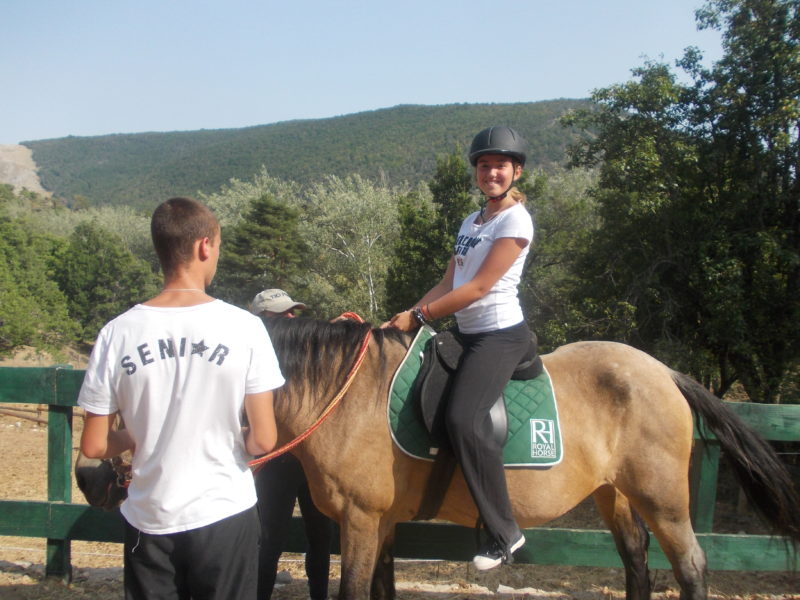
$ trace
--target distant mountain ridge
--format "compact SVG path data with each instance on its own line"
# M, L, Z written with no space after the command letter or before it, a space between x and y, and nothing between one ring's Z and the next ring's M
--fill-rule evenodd
M438 106L405 105L324 119L300 120L236 129L157 133L121 134L91 137L75 137L23 142L32 151L42 184L58 198L95 205L119 204L149 209L168 196L213 193L232 178L248 180L264 166L271 175L303 184L325 176L357 174L373 180L382 178L394 184L429 179L434 172L437 156L453 151L457 145L466 149L473 134L488 125L501 124L516 128L530 141L530 166L543 166L562 162L571 136L557 121L568 110L588 105L588 101L564 99L532 103L498 104L457 104Z

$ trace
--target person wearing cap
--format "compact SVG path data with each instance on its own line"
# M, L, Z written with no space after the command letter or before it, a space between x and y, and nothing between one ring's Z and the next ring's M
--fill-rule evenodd
M472 561L476 568L483 571L513 561L512 554L526 541L513 515L505 477L501 447L491 436L490 410L533 341L518 299L518 287L533 234L533 221L524 204L525 197L514 185L522 174L526 158L526 142L519 133L509 127L497 126L484 129L475 136L470 148L469 159L474 169L476 183L485 198L480 209L469 215L463 222L455 242L454 250L443 278L408 310L396 314L382 326L411 331L428 321L455 314L458 335L464 346L464 354L451 388L445 421L452 446L489 537Z
M306 308L305 304L301 302L294 302L286 292L280 289L268 289L261 292L255 296L251 304L250 310L254 314L265 317L287 317L291 318L296 316L295 312Z
M313 502L301 462L291 453L284 453L266 462L256 474L255 479L262 530L262 540L259 553L258 588L258 600L270 599L276 581L279 560L288 537L295 501L299 504L308 544L305 556L305 567L311 600L325 600L328 594L330 551L333 534L333 522L318 510ZM296 302L282 289L267 289L256 295L250 305L251 312L261 317L294 318L297 311L305 309L306 305L301 302Z

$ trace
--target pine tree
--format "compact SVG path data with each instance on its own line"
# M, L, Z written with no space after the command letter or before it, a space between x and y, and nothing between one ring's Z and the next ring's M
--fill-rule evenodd
M307 246L298 233L299 211L279 201L272 194L266 193L251 202L243 218L235 225L223 231L223 237L220 262L213 290L216 295L240 306L246 306L259 291L269 288L282 288L294 296L301 296L299 277L307 255Z

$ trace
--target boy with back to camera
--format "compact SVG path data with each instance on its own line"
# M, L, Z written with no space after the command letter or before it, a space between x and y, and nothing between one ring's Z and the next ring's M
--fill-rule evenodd
M277 437L271 392L285 383L263 321L248 312L213 298L204 292L215 275L221 243L219 223L209 209L191 198L171 198L155 209L151 223L152 239L164 274L164 287L156 297L134 307L106 324L99 334L88 364L78 403L87 412L80 447L87 457L106 458L134 449L131 484L121 510L125 520L124 577L125 599L176 598L228 600L256 598L260 528L253 477L248 465L249 456L267 453L274 447ZM123 417L127 429L117 431L112 426L117 412ZM250 426L244 429L239 418L244 408Z

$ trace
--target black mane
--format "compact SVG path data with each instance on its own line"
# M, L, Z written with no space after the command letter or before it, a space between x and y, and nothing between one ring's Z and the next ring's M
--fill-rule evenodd
M397 330L373 328L370 323L362 323L352 320L331 321L304 318L263 318L277 355L282 373L286 380L285 391L290 394L297 392L301 394L307 390L314 390L316 397L330 396L340 389L356 359L364 338L371 329L373 342L378 344L381 351L381 361L384 357L383 346L387 339L398 340L406 347L410 344L408 336Z

